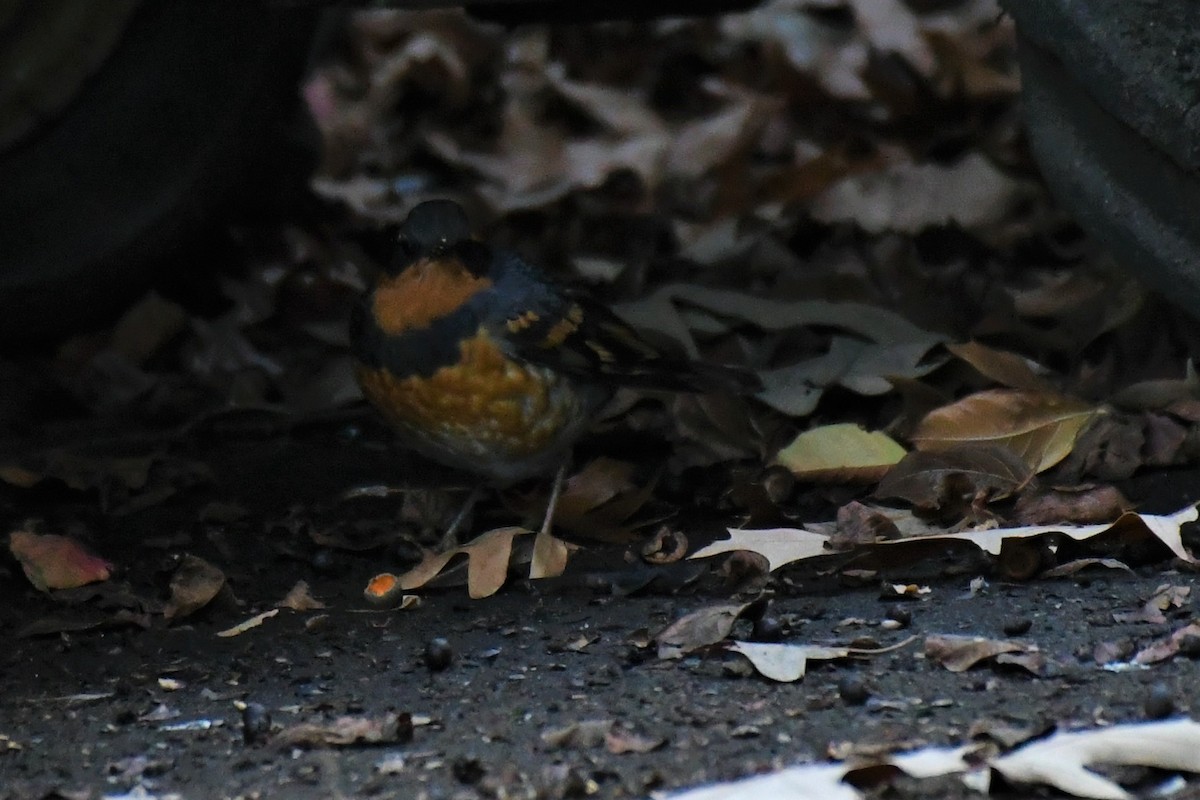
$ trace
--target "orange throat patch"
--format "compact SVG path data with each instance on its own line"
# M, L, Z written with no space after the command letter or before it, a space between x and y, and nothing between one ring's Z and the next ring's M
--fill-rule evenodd
M475 295L493 286L491 279L473 275L462 264L455 260L422 259L397 275L381 280L374 291L372 311L377 324L383 332L393 335L429 326L436 320L454 312Z

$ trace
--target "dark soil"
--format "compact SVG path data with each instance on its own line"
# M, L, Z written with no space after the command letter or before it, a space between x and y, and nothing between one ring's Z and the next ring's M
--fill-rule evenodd
M103 552L129 566L124 576L137 593L163 596L172 554L187 551L208 557L224 569L240 605L216 603L174 626L69 628L112 616L95 597L84 606L59 603L29 588L11 562L0 585L0 633L9 648L0 660L5 690L0 706L0 798L135 796L230 797L631 797L830 757L831 748L885 743L898 749L965 742L984 719L1026 728L1085 726L1189 712L1198 675L1195 661L1182 657L1143 671L1109 672L1096 665L1092 650L1100 643L1144 644L1183 624L1115 624L1113 610L1134 610L1163 583L1191 585L1193 578L1158 562L1136 570L1089 570L1072 579L1010 584L994 578L972 596L973 565L947 560L884 577L927 582L933 591L899 610L872 585L850 589L810 570L782 570L764 592L784 642L883 646L919 637L907 646L866 661L813 662L802 682L780 685L748 673L736 657L717 651L675 661L658 661L645 636L687 612L728 598L738 587L721 585L711 570L693 585L653 584L632 597L613 594L625 567L620 547L601 548L609 563L546 583L516 582L488 600L469 601L462 586L427 592L418 608L374 610L359 595L370 574L403 565L403 555L376 549L360 555L317 549L299 529L276 524L289 505L331 503L364 472L376 479L405 460L363 440L281 431L269 436L178 444L173 452L209 464L215 482L122 517L98 516L95 497L60 487L5 493L6 512L89 520L102 527ZM920 637L933 632L1002 637L1027 626L1017 639L1037 643L1051 663L1041 678L1015 668L980 667L955 675L923 657ZM325 749L281 743L284 728L348 716L378 718L390 712L413 715L412 739ZM1149 474L1125 489L1147 511L1172 511L1198 496L1195 472ZM664 741L652 752L614 754L600 741L551 745L546 738L574 723L611 720L621 732ZM301 578L328 608L301 613L287 610L238 636L223 638L216 633L271 607ZM249 514L232 524L195 521L211 500L237 501ZM966 795L951 784L909 782L894 790L913 798ZM17 635L27 625L55 619L60 630L49 635ZM357 513L386 526L394 511L379 505ZM912 621L895 631L878 625L888 615ZM238 701L254 704L249 731Z

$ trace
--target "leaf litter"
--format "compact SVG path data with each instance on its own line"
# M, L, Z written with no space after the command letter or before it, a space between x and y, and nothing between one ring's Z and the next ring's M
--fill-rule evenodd
M448 195L467 202L484 233L617 303L627 318L690 356L747 364L768 386L756 400L695 398L625 400L603 430L662 437L672 451L653 481L619 483L617 468L581 487L578 531L637 535L646 509L713 480L704 468L761 467L777 460L796 470L785 490L762 491L757 514L797 520L818 500L838 509L837 522L743 530L692 555L753 551L771 571L796 561L871 551L902 566L901 549L932 561L930 544L963 543L992 557L1060 550L1076 565L1119 561L1079 558L1066 539L1113 551L1129 542L1159 542L1159 552L1191 562L1178 531L1189 510L1163 517L1131 513L1135 506L1104 483L1162 466L1196 463L1197 404L1188 326L1093 252L1037 185L1010 105L1019 88L1012 59L1012 23L989 2L918 4L889 2L773 3L719 18L589 30L611 45L612 58L586 57L574 33L541 25L506 31L459 14L370 11L353 16L344 56L318 68L304 94L325 138L325 161L315 189L345 209L350 221L316 231L289 226L264 244L245 236L246 268L217 282L222 311L148 294L112 330L81 336L47 361L54 386L94 420L144 417L166 427L171 447L185 450L255 409L273 419L263 430L297 441L358 397L345 354L345 320L354 297L386 257L367 229L396 224L419 198ZM562 540L501 534L449 554L419 555L427 525L385 513L351 537L349 521L321 528L305 504L293 519L304 542L287 556L316 547L375 556L406 540L410 554L365 595L409 607L464 560L470 596L491 596L527 561L532 576L554 576L574 566ZM19 496L68 488L109 515L175 508L183 491L210 485L212 478L158 445L52 463L54 441L0 457L0 476ZM783 453L788 445L841 425L890 436L882 456L849 446L814 468ZM889 491L921 513L846 502L842 477L875 483L896 456L912 448L922 459L892 470ZM224 558L205 562L243 584L223 539L249 535L261 512L247 501L245 513L203 519L203 535ZM196 614L220 596L217 574L193 582L177 572L168 588L173 618ZM644 559L668 565L705 533L689 519L671 519L673 535ZM819 797L857 796L835 767L800 779ZM726 608L671 647L687 647L746 621ZM720 487L700 503L709 521L725 525L744 508ZM1148 661L1187 650L1193 628L1139 650ZM337 437L374 436L359 414ZM677 77L679 64L702 65L707 77ZM299 587L284 606L316 607ZM177 550L188 531L161 534ZM1036 557L1029 576L1054 574ZM39 571L71 567L68 555Z

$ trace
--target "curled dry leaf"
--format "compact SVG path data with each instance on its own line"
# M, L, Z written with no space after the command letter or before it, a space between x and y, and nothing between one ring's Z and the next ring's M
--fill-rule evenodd
M1022 525L1040 525L1060 523L1088 524L1116 518L1133 508L1133 504L1116 487L1109 485L1087 485L1073 488L1052 488L1040 493L1026 493L1018 498L1014 510L1015 522Z
M249 618L238 624L230 628L218 632L216 635L222 638L229 638L240 635L254 628L261 626L265 621L278 615L280 610L279 608L274 608Z
M283 599L278 602L278 607L288 608L297 611L306 611L317 610L325 608L325 604L312 596L306 581L299 580L292 588Z
M376 745L403 744L412 741L414 726L412 716L408 713L388 713L381 716L344 716L327 723L303 723L284 728L272 740L282 747L300 747L319 748Z
M653 637L658 646L658 657L662 659L675 659L695 650L721 641L727 637L738 619L761 614L765 606L765 602L756 600L749 603L715 605L687 614L669 625Z
M40 591L75 588L95 582L107 580L111 575L113 564L92 554L78 541L69 537L51 534L37 534L27 531L15 531L9 535L9 550L20 563L25 574L32 584Z
M1158 663L1174 657L1185 645L1190 649L1195 642L1200 640L1200 623L1192 622L1172 632L1169 636L1151 643L1136 654L1134 658L1135 663L1146 665Z
M1144 622L1154 624L1166 624L1167 619L1163 612L1174 609L1181 608L1189 602L1191 587L1164 585L1157 588L1154 595L1147 600L1139 610L1132 612L1113 612L1113 619L1119 623Z
M849 648L812 645L803 645L734 641L727 648L746 657L761 675L777 682L794 682L804 677L808 660L829 660L848 657L851 652Z
M868 432L856 424L840 423L811 429L800 434L777 454L774 462L789 469L800 480L832 482L875 482L906 456L904 448L882 432Z
M1059 462L1070 453L1080 432L1102 410L1084 401L1058 394L1017 390L989 390L970 395L950 405L933 411L923 419L911 438L919 450L944 450L963 444L992 444L1009 449L1037 472L1042 472Z
M664 525L659 528L654 537L643 545L641 553L644 560L653 564L663 564L672 563L686 556L689 545L687 537L684 533Z
M416 566L400 576L378 576L371 581L365 592L366 597L390 597L389 592L404 592L423 586L439 574L455 556L464 555L468 558L468 593L471 598L476 599L490 596L500 589L507 578L512 550L513 538L531 532L514 526L488 531L469 543L444 553L430 553Z
M850 550L858 546L871 544L877 541L900 538L901 534L895 523L886 515L855 500L838 508L835 531L828 540L829 547L839 551Z
M604 744L614 725L613 720L583 720L570 723L564 727L545 731L541 735L542 741L549 747L553 749L591 749Z
M191 554L186 554L181 560L170 581L171 598L164 612L164 617L169 620L189 616L205 606L214 599L225 585L226 577L221 569L207 561Z
M1042 665L1039 659L1027 658L1038 653L1036 645L1012 641L995 640L977 636L942 635L931 635L925 638L925 657L932 659L952 672L963 672L983 660L994 659L999 663L1013 663L1023 667L1036 674L1040 673ZM1009 658L1001 661L1000 656L1015 654L1026 658Z
M975 341L965 343L947 344L945 348L958 358L968 364L985 377L1011 389L1019 389L1037 392L1053 391L1051 384L1038 373L1030 362L1016 354L994 349Z
M915 451L907 455L886 474L874 494L877 498L901 498L924 510L960 509L982 499L989 501L1004 499L1023 490L1034 478L1033 470L1022 459L1006 448L983 444L968 444L935 451Z
M658 750L666 744L666 739L659 737L644 736L614 726L605 737L605 746L609 752L617 755L632 753L644 754Z

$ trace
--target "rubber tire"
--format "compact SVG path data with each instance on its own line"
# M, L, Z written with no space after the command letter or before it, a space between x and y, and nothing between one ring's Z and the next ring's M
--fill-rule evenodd
M30 139L0 155L0 345L10 349L53 340L107 320L148 285L154 275L232 209L272 200L254 196L255 186L247 177L261 178L281 135L276 123L294 113L316 17L315 11L279 11L263 3L145 3L135 12L115 50L61 116Z

